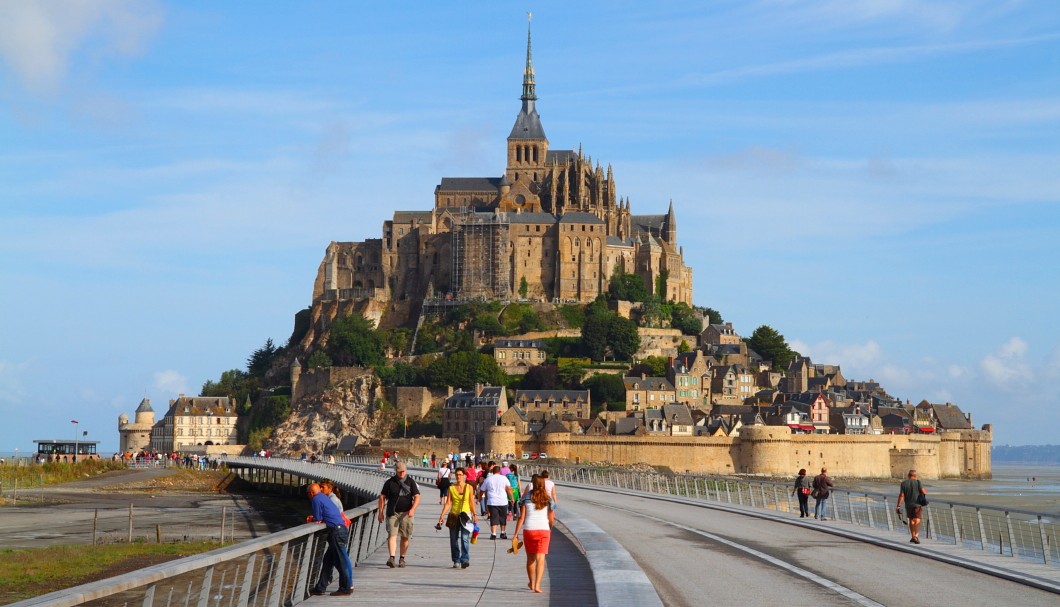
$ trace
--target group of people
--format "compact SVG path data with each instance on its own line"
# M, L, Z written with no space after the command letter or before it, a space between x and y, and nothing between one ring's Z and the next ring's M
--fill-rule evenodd
M811 479L807 475L806 469L800 469L795 479L791 494L798 497L800 510L800 518L809 517L808 498L815 497L814 519L827 521L827 503L834 485L826 467L822 467L820 474ZM910 543L920 544L919 535L923 506L927 505L926 493L915 469L910 469L907 474L907 478L901 483L897 500L896 512L903 523L902 514L906 515L910 532Z
M470 547L472 531L477 525L480 512L489 519L490 540L507 539L507 522L514 518L516 522L510 552L515 553L525 545L528 588L540 594L552 529L555 520L556 494L554 483L548 479L547 471L533 475L529 484L520 488L517 465L505 463L487 462L480 467L450 467L449 461L445 461L439 469L437 479L442 506L442 510L436 528L440 530L443 525L449 529L452 564L453 568L467 569L470 565Z

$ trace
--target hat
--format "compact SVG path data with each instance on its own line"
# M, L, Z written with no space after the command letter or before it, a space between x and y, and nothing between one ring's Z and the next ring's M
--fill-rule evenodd
M507 461L502 461L502 465L503 467L507 467L509 464L509 462Z

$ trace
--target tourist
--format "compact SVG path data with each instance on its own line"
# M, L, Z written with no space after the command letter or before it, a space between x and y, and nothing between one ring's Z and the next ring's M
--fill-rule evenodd
M815 511L814 518L825 521L827 512L827 501L833 486L833 481L827 474L827 468L822 467L820 474L814 478L812 483L813 489L812 494L815 499Z
M516 464L511 464L507 476L508 480L513 492L512 501L509 505L509 518L513 520L518 518L520 507L520 485L518 475L518 469Z
M491 470L491 474L483 481L479 488L479 494L486 506L489 517L491 534L489 540L497 540L499 527L501 539L507 539L506 528L509 504L513 499L513 493L507 476L500 474L500 466L494 465Z
M549 472L546 470L542 470L537 476L541 477L545 486L546 491L551 499L553 509L555 509L558 505L555 483L549 478ZM523 491L523 496L528 496L532 490L532 485L528 484Z
M798 474L795 480L792 495L798 497L800 512L800 518L804 518L809 516L808 505L808 499L810 495L812 487L812 481L807 476L807 472L804 468L799 470Z
M349 596L353 591L351 572L352 568L346 548L349 536L340 512L327 496L323 494L319 484L311 483L307 489L313 513L307 517L307 523L316 522L327 526L327 546L324 556L319 578L316 584L310 588L309 593L316 596L323 595L331 581L332 568L337 568L339 572L339 587L331 596Z
M351 525L351 521L345 514L345 509L342 503L338 490L335 486L333 481L329 479L324 479L318 482L322 493L326 495L332 503L338 510L343 521L344 526L348 529ZM350 579L352 580L352 563L348 558L346 559L347 571Z
M467 481L466 469L458 467L453 472L456 481L449 488L438 522L439 526L444 522L450 533L450 543L453 568L469 568L470 530L461 519L469 520L473 523L477 522L477 517L474 490Z
M447 460L442 462L441 466L437 472L436 485L439 489L439 504L443 504L449 488L451 482L451 474L452 470L449 466L449 461Z
M435 467L437 466L437 457L436 452L432 452L430 456L430 467L434 468Z
M901 482L896 511L901 515L903 500L905 505L905 511L909 521L909 528L911 536L910 543L920 544L919 536L922 508L926 501L926 491L922 486L915 469L910 469L907 474L907 479Z
M379 497L378 506L379 511L378 518L379 522L384 522L384 511L388 538L389 558L386 565L391 568L395 567L395 554L400 534L400 554L397 566L403 569L406 565L406 556L413 531L413 519L420 500L420 493L417 483L407 475L407 465L403 462L398 461L395 466L395 474L385 482Z
M541 593L541 583L545 568L545 558L548 552L551 532L555 517L552 502L545 487L544 478L535 475L532 479L531 491L523 501L523 506L515 530L516 539L522 530L522 540L526 549L526 569L529 581L528 587L536 593Z

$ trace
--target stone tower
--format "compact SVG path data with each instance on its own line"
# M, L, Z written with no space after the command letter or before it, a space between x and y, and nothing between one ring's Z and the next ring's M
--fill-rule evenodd
M534 69L532 63L531 33L528 25L527 47L521 98L522 105L507 141L507 165L504 177L507 182L509 196L515 210L540 210L539 188L546 172L546 159L549 143L542 126L536 107L537 96Z
M155 423L155 415L148 398L144 398L135 411L134 423L130 423L127 415L123 413L118 417L118 428L120 437L119 446L121 451L135 453L142 451L150 451L151 443L151 430Z
M290 378L291 386L290 405L293 407L296 401L298 385L302 371L302 367L297 357L295 357L290 366Z

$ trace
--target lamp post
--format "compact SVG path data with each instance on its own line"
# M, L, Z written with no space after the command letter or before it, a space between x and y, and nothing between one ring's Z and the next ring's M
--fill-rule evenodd
M77 435L78 421L76 420L71 420L71 422L74 426L75 430L74 431L75 441L74 448L73 461L75 464L77 460L78 448L78 439Z

